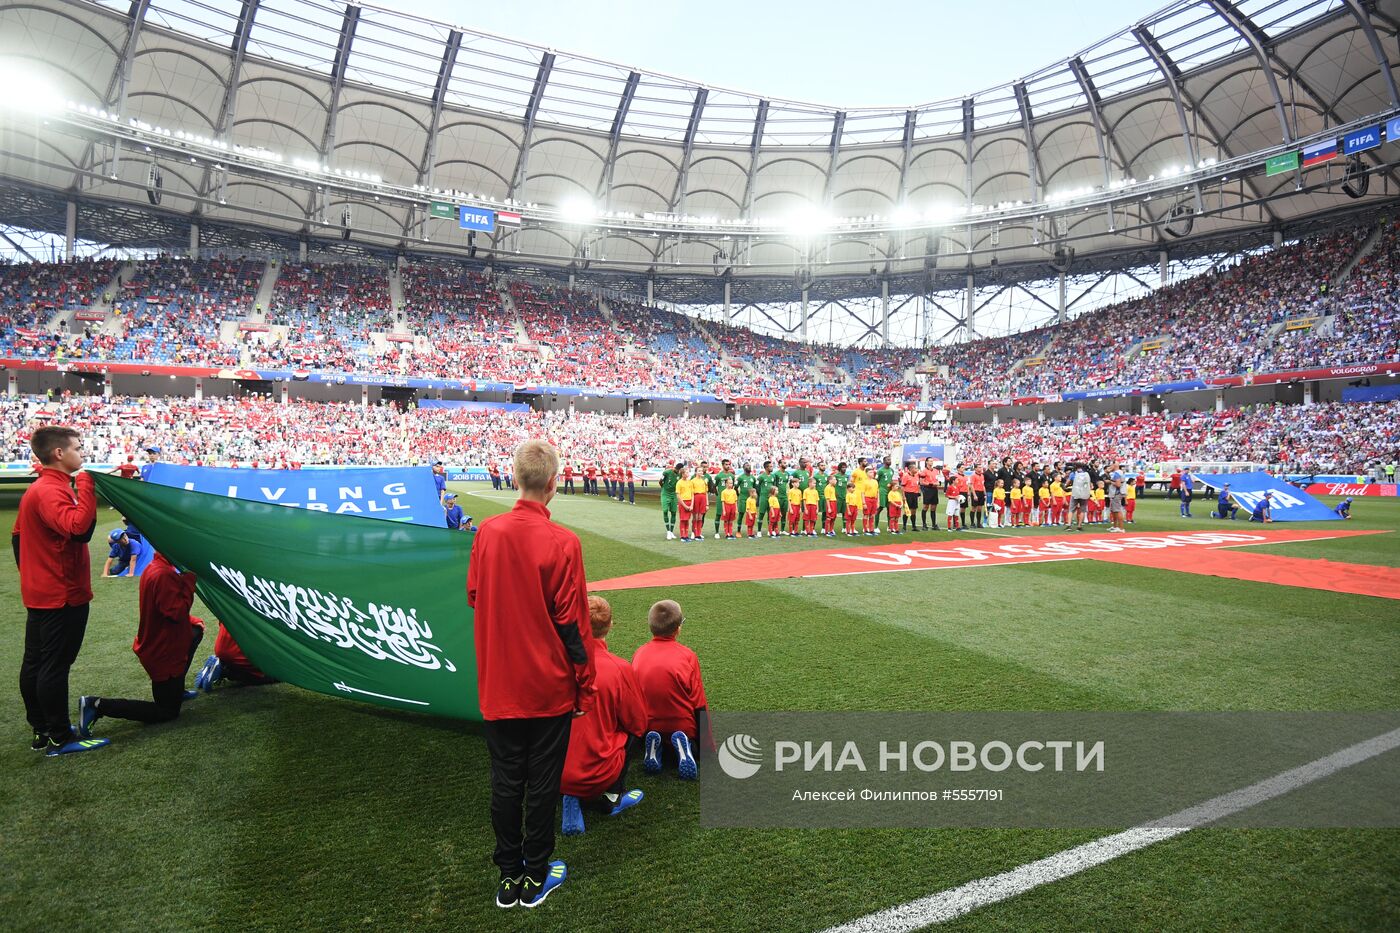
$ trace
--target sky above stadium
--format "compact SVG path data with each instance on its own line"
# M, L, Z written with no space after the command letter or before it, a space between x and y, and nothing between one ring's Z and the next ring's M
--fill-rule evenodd
M529 3L459 5L438 0L398 0L392 6L403 11L544 46L761 95L848 107L875 105L905 106L963 95L1007 82L1068 56L1164 6L1168 0L985 0L981 2L885 2L871 8L854 7L846 0L714 0L701 4L661 0L535 0Z

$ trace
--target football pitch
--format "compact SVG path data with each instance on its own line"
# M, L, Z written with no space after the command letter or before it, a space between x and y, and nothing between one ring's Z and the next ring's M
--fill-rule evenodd
M700 830L697 786L631 771L646 800L616 820L591 816L586 835L557 840L570 880L536 911L495 909L487 752L477 726L353 703L286 686L220 689L187 705L179 721L155 727L104 719L95 731L114 740L108 750L53 760L32 753L16 684L24 619L14 564L5 560L0 575L7 624L0 628L0 714L7 725L0 747L0 928L8 930L719 930L818 930L1016 868L1128 827L1069 830ZM647 638L645 611L656 598L676 598L688 619L680 635L700 656L710 703L715 710L1392 710L1400 708L1400 604L1396 600L1078 560L1003 566L626 590L607 593L616 619L608 647L626 658ZM1395 929L1400 927L1400 830L1251 830L1203 827L953 920L954 929ZM653 496L629 507L597 496L557 497L553 517L580 533L590 581L754 553L840 547L846 539L667 542ZM148 698L150 684L129 648L136 628L136 589L132 580L94 579L95 600L83 650L73 670L70 693ZM1379 529L1392 533L1250 548L1253 552L1400 567L1400 499L1357 499L1347 530ZM1259 528L1210 520L1210 500L1197 501L1190 521L1156 494L1139 502L1135 532ZM514 494L460 482L461 505L478 519L509 508ZM859 545L949 540L946 531L857 541ZM94 542L118 521L103 505ZM105 548L93 547L93 574L100 574ZM1050 529L1005 532L1032 539ZM0 519L13 523L13 500Z

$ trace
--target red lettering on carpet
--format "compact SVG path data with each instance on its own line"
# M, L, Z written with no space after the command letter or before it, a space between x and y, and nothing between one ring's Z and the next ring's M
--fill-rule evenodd
M1400 568L1312 559L1242 551L1181 550L1169 554L1136 552L1094 555L1093 559L1106 562L1240 580L1394 599L1400 599Z
M1318 540L1382 533L1377 531L1260 529L1216 530L1172 533L1076 534L1014 539L981 537L942 542L896 542L873 546L763 554L674 567L590 583L590 590L596 591L870 573L991 566L1128 555L1139 556L1147 566L1175 569L1185 563L1178 558L1190 552L1212 567L1240 557L1240 552L1210 553L1218 548ZM684 545L728 550L724 544ZM763 540L749 543L764 547Z

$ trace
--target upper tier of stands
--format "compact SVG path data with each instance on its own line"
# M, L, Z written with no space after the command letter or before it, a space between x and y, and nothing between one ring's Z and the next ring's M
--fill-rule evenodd
M118 267L108 262L0 266L0 354L6 356L87 358L447 378L658 393L712 393L727 398L805 399L817 402L916 402L927 388L930 401L1049 395L1077 389L1185 381L1208 377L1395 360L1400 354L1400 220L1386 226L1342 286L1336 285L1371 231L1359 228L1325 234L1234 260L1142 297L1085 313L1065 323L928 350L845 348L806 344L639 304L502 276L492 277L449 263L404 265L397 280L403 297L391 297L394 278L388 267L360 264L290 263L280 269L264 322L253 302L265 267L258 261L164 259L138 263L118 302L115 325L60 337L43 332L55 309L90 304ZM241 332L227 321L253 322Z

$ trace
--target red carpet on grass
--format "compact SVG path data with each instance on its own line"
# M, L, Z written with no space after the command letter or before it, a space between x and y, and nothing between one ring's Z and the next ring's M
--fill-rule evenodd
M1241 551L1218 552L1219 548L1327 539L1381 533L1377 531L1237 529L1227 529L1169 533L1100 533L993 538L968 536L956 541L906 543L890 537L881 545L763 554L680 566L593 582L588 587L594 591L767 580L773 579L1005 565L1090 558L1107 559L1109 555L1123 555L1141 561L1141 566L1186 570L1183 554L1192 553L1201 566L1224 566L1240 557ZM684 547L702 547L711 553L734 553L735 543L707 543ZM765 547L766 539L738 543L738 547ZM1313 583L1290 580L1289 584L1308 586Z
M1246 550L1181 550L1170 554L1137 552L1126 552L1091 556L1094 560L1225 578L1395 599L1400 599L1400 568L1357 564L1256 553Z

